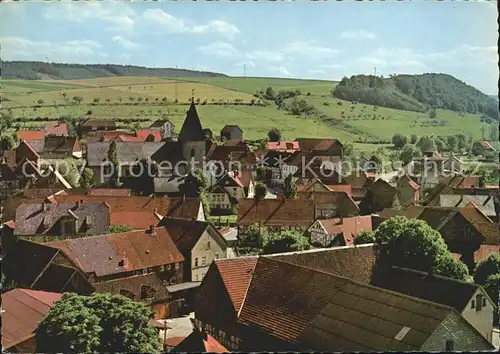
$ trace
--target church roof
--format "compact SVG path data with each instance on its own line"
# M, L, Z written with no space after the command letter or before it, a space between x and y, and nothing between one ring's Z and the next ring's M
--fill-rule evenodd
M187 113L186 118L181 129L178 139L181 141L203 141L205 140L203 131L199 117L195 105L193 100Z

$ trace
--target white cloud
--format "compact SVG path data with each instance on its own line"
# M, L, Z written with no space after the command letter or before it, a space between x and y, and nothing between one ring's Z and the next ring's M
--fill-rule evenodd
M307 71L311 74L320 75L325 75L326 77L327 73L325 70L312 69Z
M335 49L330 48L319 45L316 41L294 41L286 44L282 51L286 54L297 54L311 58L320 60L335 56L340 52Z
M370 32L363 30L357 30L353 31L345 31L340 34L340 37L344 39L363 40L371 40L377 37L376 36L376 35Z
M148 9L143 12L141 18L144 21L155 23L162 26L162 29L166 30L170 32L177 32L177 33L190 31L189 30L183 19L179 19L172 15L171 15L160 9L156 8L157 9Z
M257 60L261 60L275 62L279 62L284 60L285 58L284 54L278 51L255 50L254 50L247 53L246 52L246 56L248 59Z
M312 61L319 60L325 60L336 56L339 52L338 50L331 48L322 46L316 41L294 41L288 43L283 47L276 50L269 51L265 50L254 50L246 53L246 58L254 60L260 60L272 62L282 62L286 60L290 61L295 59L294 56L299 56L303 59Z
M288 69L282 66L277 66L279 67L272 67L268 68L273 72L276 72L283 75L288 76L292 76L292 75Z
M206 55L210 55L227 58L230 57L235 57L240 55L239 51L230 44L225 42L220 41L216 41L206 45L196 48L201 52Z
M95 2L73 2L71 3L57 3L49 4L43 14L46 19L67 21L80 23L86 21L100 20L109 24L109 29L118 30L128 30L132 29L135 23L134 17L137 15L126 3L110 2L105 3Z
M124 48L124 49L133 50L139 49L141 46L140 44L126 39L120 36L114 36L112 39L113 42L115 42Z
M195 26L190 30L194 33L218 33L225 37L229 39L234 39L236 35L240 33L239 29L234 25L224 21L220 20L213 20L204 25Z
M5 59L12 60L27 58L38 58L42 57L46 60L52 61L69 60L75 60L79 61L82 57L93 57L98 56L107 58L107 54L101 51L102 45L92 40L72 40L61 42L39 41L33 41L19 37L4 37L1 39L2 49Z
M205 24L192 24L185 20L174 16L160 9L156 8L156 9L146 9L141 16L141 22L147 25L160 25L162 30L165 30L172 33L184 33L203 34L216 33L230 40L234 39L240 32L236 26L223 20L212 20Z

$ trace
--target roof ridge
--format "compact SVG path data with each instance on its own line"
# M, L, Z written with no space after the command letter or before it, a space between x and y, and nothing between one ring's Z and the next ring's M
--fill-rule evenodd
M369 284L364 283L342 276L324 271L310 268L305 266L287 262L282 260L272 259L268 259L271 261L278 262L286 264L305 269L309 271L316 272L339 278L347 281L362 287L374 289L384 292L388 293L404 298L415 300L415 301L424 303L445 309L454 311L458 313L458 311L450 306L444 305L430 301L410 296L397 292L379 287ZM262 258L267 258L266 256Z
M434 274L427 272L406 267L396 266L392 266L393 269L399 270L407 272L429 276L439 279L440 279L456 283L467 285L476 288L476 289L480 287L480 285L473 283L460 280L443 276L438 274Z

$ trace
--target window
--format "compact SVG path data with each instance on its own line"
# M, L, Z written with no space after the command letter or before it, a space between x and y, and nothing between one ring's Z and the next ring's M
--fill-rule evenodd
M160 272L163 272L165 269L164 265L161 265L160 268Z
M207 243L207 249L210 249L211 245L211 243L209 240Z
M196 274L195 279L195 281L199 281L199 276L200 275Z
M166 265L166 269L169 270L171 270L171 264L167 264L169 265Z
M215 255L215 259L219 259L219 255L217 252Z
M194 266L197 267L198 267L198 258L195 258L194 262Z
M475 308L475 302L473 299L471 302L471 309Z
M205 265L206 263L206 258L204 255L202 258L202 262L201 260L202 265Z
M486 297L483 297L482 300L482 307L486 307Z
M178 270L179 268L179 263L176 262L175 265L175 270Z
M482 307L482 302L481 300L482 296L478 294L476 297L476 311L480 311Z

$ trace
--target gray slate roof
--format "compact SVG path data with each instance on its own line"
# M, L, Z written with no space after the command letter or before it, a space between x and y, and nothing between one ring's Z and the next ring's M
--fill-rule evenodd
M19 235L51 234L54 230L54 227L63 216L70 216L76 219L77 225L77 233L92 235L106 233L110 223L109 208L105 203L61 204L37 203L30 203L28 204L21 204L16 211L15 227L14 234Z
M473 202L482 212L488 216L496 216L495 210L494 199L492 196L484 195L460 195L444 194L440 194L439 197L439 202L438 206L445 207L465 207L469 202Z
M164 142L116 142L118 156L118 160L123 164L131 164L137 160L149 158L165 144ZM88 166L93 167L101 166L102 163L108 159L108 153L111 142L92 142L87 145L87 156Z

